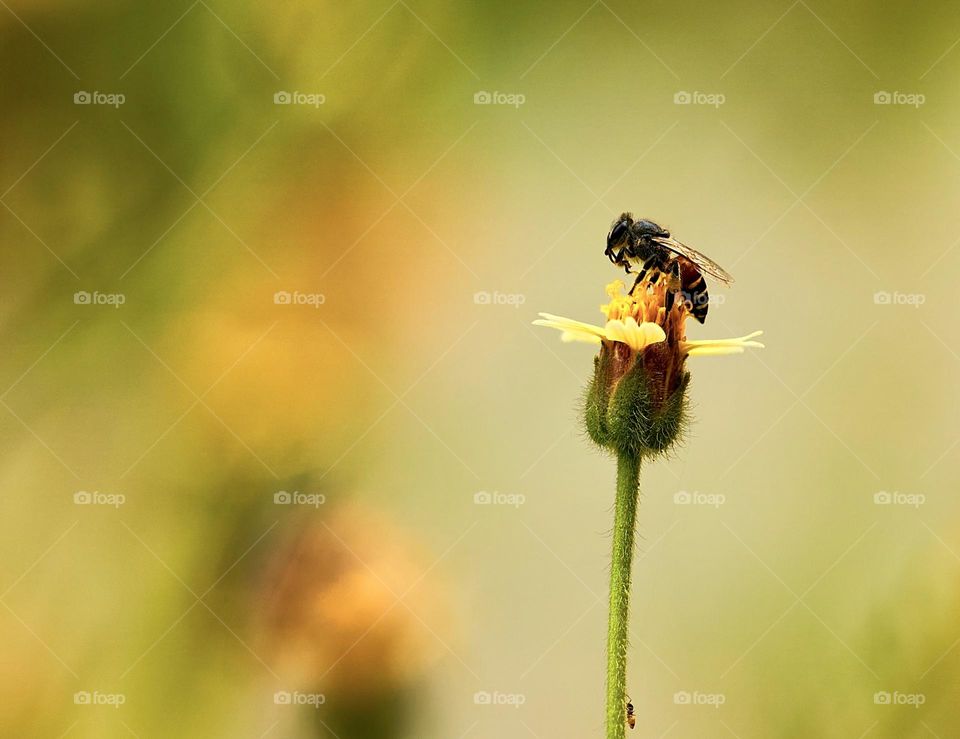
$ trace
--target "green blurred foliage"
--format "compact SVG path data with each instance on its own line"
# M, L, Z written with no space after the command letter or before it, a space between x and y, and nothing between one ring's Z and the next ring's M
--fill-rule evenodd
M766 329L768 349L760 356L697 362L691 368L695 423L683 450L644 471L630 678L640 736L920 737L960 735L954 704L960 676L958 577L956 318L957 136L960 12L953 5L782 3L361 3L95 3L10 2L1 8L0 217L4 362L0 368L2 639L0 734L7 736L580 736L600 734L606 569L613 469L577 431L576 400L591 371L589 350L562 346L527 325L540 309L591 321L613 272L600 253L608 222L623 209L654 217L734 271L738 280L697 337ZM383 647L293 681L264 632L276 568L297 567L295 542L327 526L345 541L301 570L318 590L355 577L361 598L348 625L417 654L361 692L344 675L386 673ZM276 706L275 691L321 689L330 699L321 709ZM409 601L445 601L449 619L403 603L378 627L376 612L410 587ZM473 506L474 492L494 489L526 496L518 510ZM521 709L475 706L478 689L525 695ZM720 509L675 506L677 490L724 494ZM74 705L77 690L125 695L122 708ZM125 94L121 107L73 104L79 90ZM873 104L879 90L924 94L922 107ZM677 705L677 691L724 694L722 708ZM324 94L321 107L273 104L279 90ZM478 90L523 94L521 107L473 104ZM876 291L924 294L920 308L875 304ZM73 504L78 490L125 495L121 507ZM673 104L677 91L724 94L722 107ZM280 490L326 495L323 506L275 505ZM922 707L875 705L874 693L923 694ZM875 492L924 494L923 506L873 504ZM475 303L478 290L522 295L520 308ZM321 307L276 304L276 291L324 295ZM122 307L76 304L80 291L125 295ZM355 502L371 513L340 531L337 516ZM400 574L361 565L367 559L411 562ZM368 528L393 548L384 556L361 532Z

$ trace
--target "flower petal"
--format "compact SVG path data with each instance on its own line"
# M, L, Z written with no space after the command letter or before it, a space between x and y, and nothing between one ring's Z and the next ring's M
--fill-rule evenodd
M544 326L554 328L563 331L575 331L588 333L600 337L606 336L604 328L587 323L547 313L538 313L543 318L533 321L534 325Z
M608 320L605 326L605 336L608 340L620 342L627 344L627 330L625 324L619 319Z
M548 313L539 313L543 318L533 321L534 325L543 326L556 329L561 331L561 341L567 343L576 341L597 344L605 337L605 330L600 327Z
M763 331L756 331L742 337L727 339L695 340L684 342L683 349L691 356L713 356L743 353L746 348L765 348L763 343L752 340L758 336L762 335Z
M580 341L597 344L602 339L624 343L637 352L641 351L648 345L664 341L666 337L662 327L652 322L637 322L631 315L622 320L616 319L608 321L605 326L601 327L548 313L539 313L541 318L533 321L533 325L544 326L562 331L561 340L565 342Z
M645 334L646 345L662 342L666 340L666 335L664 330L659 324L651 322L643 322L639 327Z
M621 342L628 345L635 351L641 351L650 344L664 341L666 337L662 328L656 324L645 322L638 324L634 317L628 316L623 320L615 319L607 322L606 327L607 339Z
M738 354L744 353L745 349L741 346L711 346L707 347L696 347L691 349L687 352L689 356L716 356Z
M601 338L597 335L585 332L571 331L564 331L561 335L561 339L564 343L579 342L583 342L597 344L601 344Z

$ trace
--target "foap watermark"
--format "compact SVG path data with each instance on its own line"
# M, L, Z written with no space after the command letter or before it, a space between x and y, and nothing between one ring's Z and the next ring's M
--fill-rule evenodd
M314 308L318 308L325 303L326 299L324 294L320 293L305 293L298 291L277 291L273 297L273 302L278 305L306 305Z
M726 102L726 98L724 94L715 92L711 93L699 91L690 92L681 90L674 93L673 100L674 104L679 105L704 105L718 108Z
M118 493L106 493L98 491L90 491L82 490L73 493L73 501L75 505L97 505L110 506L118 508L125 503L126 499L125 495Z
M707 306L708 308L723 305L726 301L726 295L722 294L703 292L680 291L679 298L683 301L689 303L692 308Z
M517 708L525 704L526 700L525 694L519 693L507 693L494 690L495 691L479 691L473 694L473 701L475 705L488 706L510 706Z
M904 705L918 708L926 702L926 696L922 693L902 693L898 691L879 691L873 694L873 702L877 705Z
M73 694L73 701L75 705L104 706L109 706L118 708L126 702L126 696L122 693L105 693L98 691L79 691Z
M498 491L477 491L472 498L475 505L494 505L511 506L517 509L525 503L526 499L524 495L516 493L502 493Z
M509 93L497 91L490 92L481 90L474 93L473 100L475 105L500 105L511 106L518 108L526 102L525 95L518 93Z
M318 108L326 102L325 95L318 93L308 93L297 91L290 92L286 91L276 91L273 96L273 101L275 105L303 105Z
M504 293L497 291L488 291L482 290L474 293L473 298L473 302L478 305L506 305L518 308L526 302L526 295L519 293Z
M697 491L686 491L682 490L675 493L673 497L674 504L679 505L698 505L714 507L716 509L726 502L726 498L723 494L715 493L705 493Z
M125 95L121 93L109 93L97 91L90 92L86 91L76 91L73 96L73 102L77 105L103 105L118 108L125 103Z
M305 493L298 491L288 491L282 490L274 493L273 498L274 504L279 505L302 505L311 506L317 508L326 502L326 496L321 493Z
M925 503L926 499L925 495L918 493L906 493L898 491L879 491L873 494L873 501L875 505L894 506L905 506L918 508Z
M910 93L899 91L876 91L873 96L873 101L875 105L894 105L909 106L917 108L924 104L926 100L925 95L918 93Z
M896 291L876 291L873 296L873 302L877 305L886 305L911 306L917 309L926 302L926 295L922 293L903 293Z
M102 293L98 291L76 291L73 296L73 302L77 305L106 305L118 308L126 303L126 296L122 293Z
M278 691L274 693L273 700L274 704L279 705L304 706L311 706L317 709L326 702L325 694L319 693L304 693L297 691Z
M699 691L679 691L673 694L673 704L680 705L711 706L717 709L727 701L724 693L707 693Z

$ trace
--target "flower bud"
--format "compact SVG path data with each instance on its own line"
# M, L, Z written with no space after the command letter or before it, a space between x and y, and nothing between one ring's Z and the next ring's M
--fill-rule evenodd
M762 348L763 344L755 340L759 331L734 339L686 340L685 319L691 316L692 303L684 297L679 276L675 272L671 275L654 274L636 282L630 292L624 292L624 284L618 280L606 286L610 302L600 307L607 320L602 327L542 312L535 324L561 330L563 341L583 341L600 345L600 350L594 361L594 375L584 397L584 419L588 434L596 444L617 454L627 454L636 458L662 453L679 439L685 427L689 374L685 369L686 357L697 355L717 355L741 353L747 348Z
M584 412L585 425L592 440L600 446L618 454L625 454L633 457L652 456L665 451L679 439L685 426L689 373L683 369L683 356L677 357L666 342L651 344L640 352L633 352L624 343L604 341L594 363L594 375L587 391Z

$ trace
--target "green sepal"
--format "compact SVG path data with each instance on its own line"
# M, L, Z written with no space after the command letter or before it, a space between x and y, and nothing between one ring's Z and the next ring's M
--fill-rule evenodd
M595 359L594 377L587 390L584 406L584 421L589 436L598 445L616 454L637 458L654 456L664 452L680 439L686 427L688 373L684 372L675 388L666 397L639 357L633 365L618 381L612 377L612 360L608 352L601 352Z
M600 352L594 359L594 376L587 389L584 401L584 422L589 436L597 445L603 448L609 448L611 440L606 418L610 397L610 389L612 384L611 371L611 361L607 352Z

